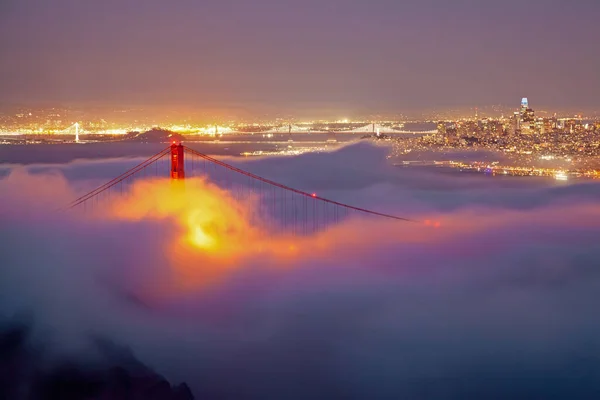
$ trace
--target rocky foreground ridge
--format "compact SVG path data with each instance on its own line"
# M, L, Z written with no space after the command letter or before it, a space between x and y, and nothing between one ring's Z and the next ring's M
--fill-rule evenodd
M131 353L106 341L96 340L95 342L101 361L92 365L85 365L72 361L54 362L50 364L44 360L43 351L32 348L28 341L29 328L22 326L0 330L0 399L15 400L44 400L49 399L72 400L191 400L195 399L186 383L173 386L164 378L151 370L135 359Z

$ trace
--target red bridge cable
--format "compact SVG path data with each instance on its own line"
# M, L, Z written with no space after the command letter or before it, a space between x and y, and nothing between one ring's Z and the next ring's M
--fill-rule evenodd
M122 174L108 182L75 200L68 206L65 208L70 209L84 202L110 188L119 183L160 159L170 152L170 147L165 149L149 158Z
M416 221L409 219L382 213L337 202L335 201L319 197L300 190L295 189L259 176L243 170L196 151L184 145L185 150L195 155L213 163L252 178L276 187L313 199L345 208L351 210L358 211L364 213L407 222L416 222Z

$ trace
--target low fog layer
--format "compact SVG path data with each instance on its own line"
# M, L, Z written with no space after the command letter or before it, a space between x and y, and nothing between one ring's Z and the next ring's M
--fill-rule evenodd
M127 347L142 362L174 382L186 381L197 398L529 398L588 398L600 395L600 328L595 308L600 296L600 205L600 185L593 183L560 184L550 180L493 178L390 167L384 149L360 144L329 154L313 154L281 159L231 160L238 166L282 183L338 200L423 221L427 219L441 222L439 227L377 219L352 219L311 238L272 236L261 226L247 227L241 219L253 203L238 203L208 181L193 179L173 203L164 204L171 194L166 178L136 183L129 198L117 202L98 216L53 212L86 190L135 164L135 160L82 161L63 165L15 167L0 183L0 275L0 314L6 321L26 313L34 323L32 342L45 344L51 359L74 358L91 363L96 356L91 343L98 336ZM192 225L188 217L200 206L218 239L212 248L195 247L186 242ZM235 254L234 263L221 255Z

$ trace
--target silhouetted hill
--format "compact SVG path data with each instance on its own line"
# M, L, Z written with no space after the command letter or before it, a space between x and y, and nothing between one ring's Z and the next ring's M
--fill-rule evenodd
M139 132L131 132L125 135L122 141L131 142L141 142L158 143L175 141L179 142L183 140L183 136L179 134L166 130L156 128L146 132L141 133Z
M193 400L193 396L186 383L174 387L162 377L143 365L129 352L109 342L99 340L94 341L101 360L95 365L84 365L69 361L56 364L51 369L42 366L42 354L28 344L28 327L20 326L0 332L0 399L22 400L44 400L48 399L73 400L111 400L115 399L150 400Z

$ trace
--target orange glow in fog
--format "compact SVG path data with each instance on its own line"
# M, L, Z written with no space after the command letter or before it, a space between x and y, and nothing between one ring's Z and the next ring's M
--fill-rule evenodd
M239 268L285 268L333 257L340 258L353 257L376 243L423 240L413 226L391 221L376 220L371 222L359 219L333 226L328 230L314 235L301 237L288 234L274 234L254 220L253 212L257 211L256 200L251 198L242 202L234 200L230 193L200 178L181 181L158 179L136 182L129 193L112 204L109 217L130 221L165 221L160 227L159 251L165 256L168 267L168 278L157 283L161 295L184 290L193 290L221 280ZM434 222L428 221L429 226L440 226Z
M174 278L181 284L192 287L211 282L237 267L244 261L255 259L262 262L276 258L278 266L298 256L301 239L288 237L284 235L272 236L260 225L251 224L251 212L254 208L254 198L244 202L236 202L228 192L201 179L188 179L184 181L167 181L162 179L142 181L135 184L130 194L115 203L110 211L112 216L118 219L133 221L152 220L171 220L177 232L173 234L165 234L165 253L174 272Z
M232 257L244 249L243 245L254 241L259 235L260 227L250 225L250 216L248 212L251 202L244 204L234 201L227 192L200 179L189 179L184 181L150 180L136 183L131 193L123 199L117 202L112 209L112 214L120 219L131 220L158 220L169 219L174 221L179 229L178 244L197 248L216 256Z

